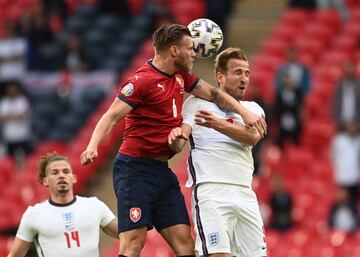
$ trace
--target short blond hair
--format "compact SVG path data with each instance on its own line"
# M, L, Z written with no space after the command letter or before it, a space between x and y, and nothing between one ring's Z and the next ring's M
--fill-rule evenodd
M248 61L244 51L239 48L235 48L229 47L218 54L215 59L215 75L217 72L226 73L227 71L227 65L229 60L232 59L237 59L245 61Z

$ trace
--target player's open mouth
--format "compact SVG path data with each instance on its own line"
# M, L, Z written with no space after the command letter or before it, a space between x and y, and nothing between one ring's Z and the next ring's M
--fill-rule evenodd
M56 184L67 185L67 182L63 181L61 181Z

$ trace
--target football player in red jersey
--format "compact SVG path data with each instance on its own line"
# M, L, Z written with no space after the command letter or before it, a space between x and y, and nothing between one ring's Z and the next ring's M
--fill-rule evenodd
M167 142L168 135L173 128L180 126L182 119L181 112L183 101L184 91L216 103L220 108L239 113L244 119L246 124L255 127L263 137L266 133L266 125L263 119L249 112L237 101L232 97L198 78L191 73L195 56L191 35L187 27L179 24L168 24L162 26L154 32L153 37L155 56L136 71L125 83L120 86L118 96L100 120L96 126L86 150L81 155L80 159L82 164L87 164L95 160L98 155L97 149L100 144L118 122L126 116L124 139L114 162L113 175L114 187L118 204L119 235L120 243L119 256L138 257L145 243L147 232L154 226L170 246L177 256L194 256L194 242L191 236L189 219L183 196L180 190L179 183L175 175L168 167L167 161L174 154L170 149Z

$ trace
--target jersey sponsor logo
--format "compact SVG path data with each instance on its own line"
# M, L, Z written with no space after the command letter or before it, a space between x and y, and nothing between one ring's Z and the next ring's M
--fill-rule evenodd
M130 216L131 221L133 221L135 223L139 221L141 217L141 209L137 207L134 207L130 209L129 218Z
M180 85L181 89L180 90L180 94L183 94L184 92L184 81L181 75L177 74L176 73L175 78L176 82Z
M142 77L140 76L136 75L134 76L135 80L137 80Z
M220 237L218 232L216 232L208 234L208 236L209 242L211 246L215 246L219 244L220 242Z
M123 88L122 87L121 93L126 96L130 96L133 93L134 89L134 85L131 83L126 84Z

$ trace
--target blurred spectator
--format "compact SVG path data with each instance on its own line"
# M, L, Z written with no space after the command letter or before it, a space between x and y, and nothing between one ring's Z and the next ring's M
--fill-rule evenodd
M226 34L227 30L227 22L229 15L233 9L234 5L234 1L232 0L221 0L223 1L215 0L206 0L206 17L213 21L218 25L219 25L222 31L224 36L224 42L223 47L226 47L226 41L225 39L227 38Z
M270 205L272 214L271 222L270 226L276 229L284 231L290 229L293 225L292 214L292 198L285 188L283 184L282 178L280 175L276 175L272 181L272 189L270 201Z
M63 21L68 17L69 10L68 6L67 1L63 0L42 0L42 6L44 13L48 16L56 15L57 16Z
M74 35L71 35L67 40L67 46L66 53L64 56L63 63L63 67L67 70L73 72L85 71L89 68L88 65L84 51L84 46L83 48L81 40L78 36Z
M128 1L122 0L115 0L117 1L111 0L98 0L98 6L101 13L105 13L110 14L117 15L123 18L130 18L130 10L128 5Z
M165 1L160 1L155 3L155 22L153 30L154 30L164 24L171 23L175 23L175 21L174 17L169 8L169 3Z
M349 13L348 11L345 3L344 0L316 0L316 4L318 9L322 9L331 8L336 9L339 13L343 21L347 21L349 18Z
M297 59L297 54L295 48L291 47L287 51L287 62L280 66L275 75L275 86L276 91L280 91L285 86L284 83L287 83L283 79L286 73L289 77L290 81L294 88L299 89L302 95L306 95L310 89L310 73L307 67L303 64Z
M41 8L37 8L34 12L30 17L25 17L25 21L20 24L20 30L24 33L28 40L30 49L30 57L31 55L29 66L32 69L38 69L43 70L41 69L47 70L47 64L43 62L42 51L52 43L54 39L54 35L51 29L50 30L49 22L48 18L44 14ZM30 25L24 22L30 22Z
M299 137L301 132L302 124L302 110L303 94L300 88L296 86L291 78L291 76L285 73L282 73L281 86L276 93L275 108L275 114L277 118L279 126L279 133L278 144L282 149L284 146L286 141L290 140L292 143L299 144Z
M358 228L359 224L358 212L355 206L349 203L349 196L347 191L340 187L336 191L335 196L335 200L331 208L329 218L329 227L332 228L342 230L348 232L353 232Z
M347 62L344 66L344 77L339 82L335 92L335 97L333 101L333 110L334 120L338 130L344 130L348 124L354 124L359 130L360 126L360 81L356 78L355 73L354 64L351 62Z
M30 128L29 113L29 109L30 105L28 100L22 92L21 87L19 83L14 81L7 84L6 87L5 95L0 101L0 121L2 125L2 138L6 145L7 154L15 158L16 160L21 161L21 158L26 154L30 152L30 141L31 133Z
M26 62L27 44L26 39L16 34L13 24L6 23L4 24L5 30L5 38L0 39L0 83L2 84L7 81L20 79L24 76L26 69Z
M346 130L339 133L335 136L332 142L332 159L335 175L335 181L338 186L346 190L347 192L350 203L355 206L357 205L358 193L360 177L360 136L357 127L354 123L350 123L346 125Z
M294 8L302 8L312 10L316 8L316 4L315 0L290 0L289 3L289 7Z

